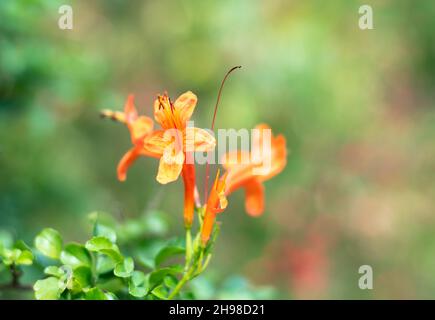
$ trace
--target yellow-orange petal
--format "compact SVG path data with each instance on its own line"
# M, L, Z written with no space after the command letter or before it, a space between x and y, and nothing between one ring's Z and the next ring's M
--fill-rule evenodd
M251 155L249 151L243 150L233 150L235 151L230 151L224 154L221 159L222 166L226 169L232 169L238 167L251 165Z
M122 157L117 167L117 174L118 178L121 182L126 180L128 168L133 164L140 154L138 148L132 148Z
M124 108L124 112L126 119L127 124L136 120L138 116L136 108L134 104L134 95L132 94L130 94L127 99Z
M180 120L180 123L185 127L186 123L191 117L197 103L197 96L193 93L191 91L187 91L178 97L174 103L174 107L177 112L178 112Z
M153 126L153 121L151 118L144 116L140 116L134 121L128 124L129 129L130 131L132 142L135 143L139 140L144 138L144 137L152 132Z
M245 207L248 214L255 217L261 215L264 210L264 187L262 183L256 180L251 180L249 183L245 184L245 192L246 196L245 203Z
M145 136L144 143L144 150L151 153L156 154L163 155L164 150L172 143L172 140L167 136L165 136L165 131L163 130L158 130L154 131L146 137Z
M287 155L286 140L283 135L279 135L272 138L271 151L272 152L271 159L271 166L267 173L263 175L258 176L259 181L264 181L269 179L278 174L285 168L287 161Z
M253 134L252 137L253 139L252 143L254 147L261 147L263 143L263 131L266 130L270 130L270 133L271 131L271 129L269 125L262 123L257 125L253 128L259 133L257 134ZM271 133L271 137L273 137L272 133Z
M188 127L185 129L184 138L185 148L186 152L207 152L211 151L215 148L216 144L216 140L213 134L204 129L192 127Z
M181 172L183 167L184 157L184 153L180 150L179 152L175 152L175 150L170 150L170 148L166 148L160 160L158 172L156 179L159 183L164 184L174 181L178 178Z

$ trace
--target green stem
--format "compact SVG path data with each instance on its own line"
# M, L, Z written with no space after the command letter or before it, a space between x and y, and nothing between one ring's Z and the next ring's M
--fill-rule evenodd
M186 273L188 269L192 258L192 242L191 231L189 227L187 230L186 228L186 252L185 271Z
M190 280L191 275L193 270L195 270L196 269L192 267L187 271L189 272L184 273L183 277L182 278L178 283L174 289L170 294L167 299L170 300L174 298L179 292L188 280Z

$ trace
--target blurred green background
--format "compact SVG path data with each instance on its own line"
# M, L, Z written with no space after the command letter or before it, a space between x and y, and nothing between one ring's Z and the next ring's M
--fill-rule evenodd
M435 2L430 0L328 1L245 0L198 1L46 0L2 0L0 4L0 228L29 241L45 226L56 228L69 240L84 240L89 234L88 212L103 210L121 220L139 217L149 210L158 208L170 217L170 235L182 235L182 181L161 187L155 180L157 160L141 158L131 169L126 183L117 182L115 169L120 158L130 146L128 131L122 126L98 118L99 109L107 108L121 110L128 93L134 93L139 111L151 116L152 102L156 94L167 90L173 99L188 89L196 93L200 99L194 116L197 126L209 127L220 81L229 67L240 64L244 67L232 75L225 88L216 124L217 128L251 128L262 121L270 124L275 132L286 136L290 153L285 171L266 183L266 212L260 218L252 219L244 213L243 192L231 195L229 207L220 217L222 229L209 272L224 280L240 274L255 286L273 288L276 297L284 299L315 298L434 298L435 294L435 101ZM58 7L63 4L73 5L74 30L58 29ZM364 4L373 5L375 30L360 30L358 8ZM358 289L359 267L366 264L374 268L374 290Z

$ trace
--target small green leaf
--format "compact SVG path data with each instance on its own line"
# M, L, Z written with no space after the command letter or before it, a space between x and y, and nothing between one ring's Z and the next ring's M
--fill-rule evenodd
M132 296L140 298L144 296L148 293L149 288L148 287L148 276L146 276L143 272L139 271L134 271L131 276L129 283L129 292Z
M16 241L13 247L19 249L23 251L26 250L31 251L31 249L23 240L19 240L17 241Z
M14 248L15 249L3 249L2 253L3 259L3 263L8 266L13 264L20 265L31 265L33 262L33 253L28 250L22 250Z
M97 236L86 242L85 246L88 250L97 252L102 250L109 249L113 249L114 245L108 238L101 236Z
M94 227L94 231L93 232L94 236L103 236L109 239L112 243L116 243L117 238L116 233L113 229L98 222L96 222Z
M104 255L101 255L97 257L96 267L96 271L98 275L103 274L113 270L116 264L116 263L113 259L109 257Z
M175 275L183 272L183 267L178 265L175 266L158 269L152 272L149 279L150 287L152 288L162 283L166 275Z
M114 295L110 293L106 293L104 292L100 289L96 287L94 287L86 292L84 296L85 299L88 300L112 300L114 299Z
M176 255L184 254L186 249L180 246L169 246L161 249L155 258L155 265L157 266L159 265L167 259Z
M131 282L136 286L144 285L147 280L147 276L141 271L134 271L131 276Z
M164 277L164 281L163 281L165 285L169 288L173 288L177 285L178 281L178 279L174 276L172 275L168 275Z
M168 290L162 285L160 285L153 289L151 293L158 298L162 300L166 300L168 295Z
M61 252L60 259L62 263L70 266L74 269L80 266L86 266L90 267L92 263L92 258L90 254L87 249L83 246L79 244L73 243L69 243L71 244L66 245L63 251Z
M54 277L50 277L48 278L43 280L39 280L35 283L33 288L35 292L35 296L37 300L55 300L59 298L61 293L63 292L64 288L62 281Z
M123 262L120 262L115 266L114 273L116 276L124 278L130 276L134 269L134 262L132 258L131 257L127 257Z
M117 245L112 243L108 238L101 236L96 236L98 237L94 237L86 243L85 247L90 251L97 252L104 254L111 257L111 258L117 262L122 262L123 258L118 249Z
M92 272L90 268L86 266L80 266L73 270L73 277L74 287L78 287L77 286L81 289L90 287L92 284Z
M65 271L63 269L56 266L49 266L45 268L44 271L45 274L53 276L59 278L65 275Z
M59 233L55 230L50 228L45 228L35 239L35 246L42 254L46 256L54 259L58 259L60 255L62 248L62 239Z
M9 266L13 264L21 253L21 250L17 249L9 249L3 248L2 252L3 262L6 266Z
M31 265L33 262L33 255L31 251L27 250L22 251L20 250L21 251L15 262L16 265Z
M135 296L133 297L141 298L145 296L148 292L148 289L143 287L141 287L129 286L129 291L130 295Z

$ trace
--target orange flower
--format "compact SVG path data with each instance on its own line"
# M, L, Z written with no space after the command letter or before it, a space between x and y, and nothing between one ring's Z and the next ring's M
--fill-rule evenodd
M228 174L226 184L227 185L225 193L227 195L243 187L246 195L245 203L245 207L248 214L252 216L258 216L262 214L264 210L264 189L263 182L271 178L281 172L286 165L286 158L287 154L285 137L283 135L271 136L270 149L264 148L266 143L263 139L263 134L264 130L270 130L270 127L264 124L260 124L254 128L259 130L259 134L253 141L253 151L233 151L224 155L223 160L223 165Z
M262 148L269 145L263 138L263 131L271 129L266 125L262 124L255 127L259 134L253 139L253 151L233 151L224 155L223 160L223 165L226 170L225 174L219 179L219 171L207 201L201 235L202 245L206 245L211 235L217 214L223 211L227 205L227 201L226 196L240 188L245 188L246 196L245 204L247 212L252 216L257 216L261 215L264 209L264 189L263 182L273 177L283 170L286 164L286 141L283 135L279 135L275 137L271 136L270 144L270 148Z
M151 118L144 116L138 116L136 108L134 104L134 95L129 95L125 104L124 112L113 111L109 110L103 110L101 113L102 116L110 118L114 120L125 124L129 129L133 146L121 159L118 165L117 170L118 179L125 182L128 169L140 155L154 157L159 157L159 155L150 151L144 149L144 139L151 134L153 127L153 121Z
M167 94L162 95L157 98L154 103L154 115L155 119L161 126L163 130L157 130L145 139L144 149L148 152L159 155L160 159L158 173L156 178L162 185L176 180L182 172L185 190L185 206L184 211L185 225L189 228L193 220L194 208L195 170L193 159L193 152L197 151L202 152L212 151L215 146L215 138L205 130L200 128L188 127L187 124L195 108L197 101L196 95L189 91L180 96L174 103L170 100Z
M219 179L220 172L218 171L215 180L209 195L205 209L204 219L201 231L201 240L204 247L206 245L211 235L217 214L222 212L227 206L227 200L225 194L226 177L227 173L226 173Z

